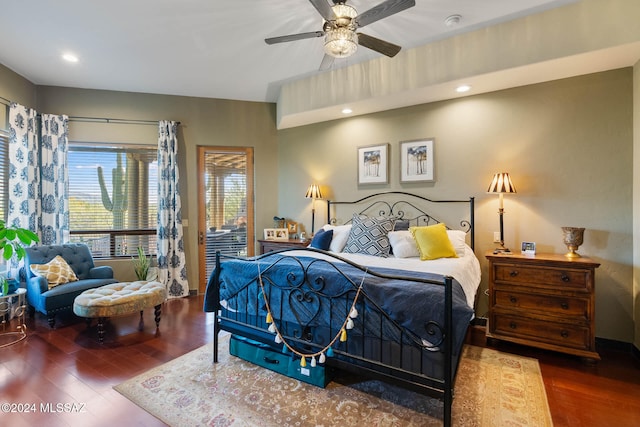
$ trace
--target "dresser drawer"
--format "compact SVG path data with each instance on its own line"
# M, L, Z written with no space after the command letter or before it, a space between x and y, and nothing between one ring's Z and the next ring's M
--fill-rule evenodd
M588 289L590 281L588 270L567 269L550 267L545 267L509 264L496 264L494 267L494 276L496 282L522 283L525 284L544 285L576 289Z
M590 349L591 339L588 327L583 327L515 316L495 314L490 317L490 331L497 336L501 336L519 338L561 346L584 350Z
M531 294L502 290L495 290L495 309L519 309L527 311L535 311L550 315L554 315L587 321L589 320L589 308L590 302L588 298L575 298L549 295L539 294Z

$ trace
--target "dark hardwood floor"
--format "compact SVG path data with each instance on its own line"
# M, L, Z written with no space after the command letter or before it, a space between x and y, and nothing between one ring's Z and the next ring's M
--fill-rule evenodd
M33 413L0 413L0 426L160 426L164 424L112 389L116 385L134 376L197 348L212 340L212 315L202 312L202 296L169 301L164 305L159 337L155 335L154 310L147 310L144 315L145 329L138 332L138 316L132 316L110 319L104 345L98 345L95 325L88 330L84 322L72 317L62 319L55 330L51 330L42 315L27 321L29 335L26 340L0 350L0 402L35 408ZM493 348L539 359L553 419L555 426L640 426L640 363L627 353L610 350L601 350L602 361L591 367L574 357L497 342ZM42 407L55 408L57 403L82 406L82 412L43 412ZM484 329L473 327L467 342L485 347Z

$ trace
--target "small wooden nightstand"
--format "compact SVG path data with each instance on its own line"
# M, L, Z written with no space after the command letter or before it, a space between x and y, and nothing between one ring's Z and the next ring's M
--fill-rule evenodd
M503 340L576 355L591 361L600 359L595 347L595 270L600 264L586 257L568 258L563 255L549 254L537 254L533 256L525 256L517 254L495 254L488 252L485 257L489 260L489 316L487 330L487 337Z
M286 240L258 240L260 249L260 254L262 254L273 251L281 250L285 249L296 248L300 249L305 248L310 244L310 240L304 241L305 242L295 239L290 239Z

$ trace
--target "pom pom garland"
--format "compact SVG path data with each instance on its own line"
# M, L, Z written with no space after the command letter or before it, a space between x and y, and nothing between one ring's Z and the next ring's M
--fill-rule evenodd
M290 350L292 358L296 355L301 357L300 366L305 368L307 364L306 358L309 357L311 367L316 367L317 363L324 364L326 361L326 357L334 357L334 352L332 346L336 341L347 342L347 329L353 329L354 325L353 319L358 316L358 312L355 306L360 294L368 270L365 271L355 296L350 310L339 332L329 343L325 348L315 353L308 354L304 354L292 347L284 340L277 327L272 315L268 300L265 298L264 285L260 271L258 271L258 278L260 289L258 296L259 299L264 299L264 307L267 312L266 319L266 323L269 324L268 331L275 334L274 342L283 344L282 353L287 354ZM320 357L316 361L316 356Z

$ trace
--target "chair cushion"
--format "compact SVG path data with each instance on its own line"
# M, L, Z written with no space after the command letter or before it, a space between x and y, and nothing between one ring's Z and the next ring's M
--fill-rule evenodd
M50 289L61 284L77 281L78 279L71 267L67 263L60 255L58 255L50 261L44 264L32 264L29 266L31 271L36 275L47 278L49 290Z

